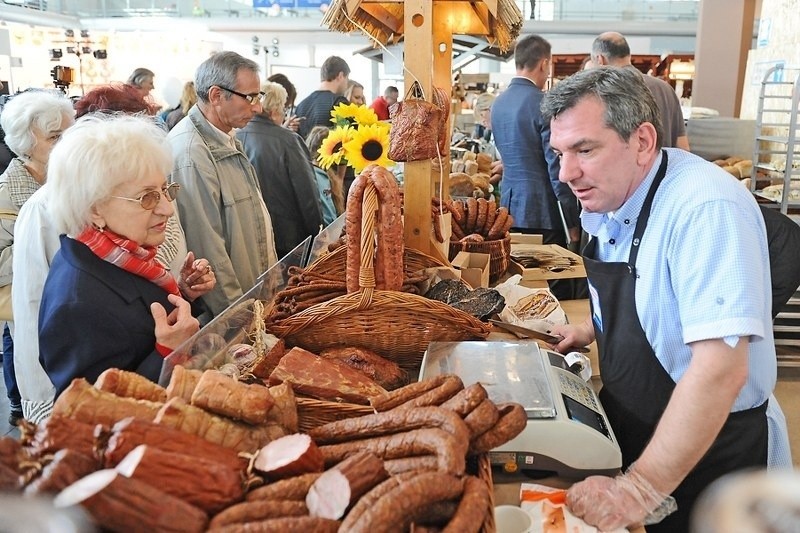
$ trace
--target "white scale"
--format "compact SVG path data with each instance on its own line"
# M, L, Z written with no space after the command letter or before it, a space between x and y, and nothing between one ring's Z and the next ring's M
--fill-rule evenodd
M615 475L621 467L621 452L608 420L595 392L587 383L568 369L562 355L540 348L536 342L523 340L510 342L463 341L459 342L432 342L425 354L420 369L420 380L441 374L457 374L466 384L480 382L486 389L490 399L496 403L515 402L522 404L528 416L527 427L519 436L489 453L491 463L509 473L529 474L536 477L551 475L572 479L581 479L594 474Z

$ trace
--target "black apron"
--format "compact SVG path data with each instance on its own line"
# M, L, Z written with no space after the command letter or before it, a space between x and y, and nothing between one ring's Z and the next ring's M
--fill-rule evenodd
M667 153L662 150L662 161L636 223L628 262L603 262L596 260L596 237L584 249L584 261L590 286L592 317L599 354L600 374L603 386L599 396L621 448L624 469L637 459L650 439L675 387L675 383L657 358L639 322L635 304L636 262L640 243L646 228L656 191L666 175ZM679 509L659 524L645 527L648 532L687 532L690 511L699 493L715 479L728 472L749 467L765 467L767 459L767 423L765 405L731 414L708 453L673 493Z

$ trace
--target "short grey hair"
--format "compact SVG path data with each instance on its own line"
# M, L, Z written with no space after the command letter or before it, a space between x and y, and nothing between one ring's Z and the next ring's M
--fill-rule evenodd
M5 134L5 142L11 151L20 157L29 156L36 143L34 128L45 136L63 128L65 120L70 122L75 113L71 102L60 92L37 90L26 92L16 95L4 106L0 115L0 124Z
M270 112L284 109L287 97L287 91L282 85L272 82L266 82L261 86L261 90L264 94L261 101L261 104L264 114L269 114Z
M113 190L124 183L139 182L158 172L167 177L173 168L172 154L166 138L166 132L150 117L121 114L110 115L94 114L83 117L66 131L51 153L48 166L48 203L55 228L61 233L76 236L90 225L93 207L107 201Z
M255 62L246 58L235 52L225 51L216 53L200 64L195 73L195 87L198 97L201 102L207 103L209 92L212 86L222 86L232 89L236 89L237 77L240 70L246 69L259 74L259 65ZM225 90L227 101L233 96Z
M139 67L135 69L128 78L127 83L128 84L138 88L140 88L145 81L149 80L153 80L155 76L154 72L146 68Z
M541 104L542 119L548 123L586 98L596 98L605 106L604 125L614 130L625 141L629 140L634 131L643 123L648 122L654 126L657 132L657 148L661 148L663 140L660 114L652 93L645 84L641 74L631 69L608 67L606 66L579 72L562 80L546 93Z

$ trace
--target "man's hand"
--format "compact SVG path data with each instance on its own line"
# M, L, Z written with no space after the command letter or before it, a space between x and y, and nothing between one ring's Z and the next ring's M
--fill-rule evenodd
M503 164L501 160L496 160L491 163L491 170L490 183L494 185L495 184L499 183L502 178L503 172Z
M567 353L572 348L578 346L586 346L595 340L594 330L591 321L589 316L585 322L576 324L557 325L550 327L550 334L563 338L556 344L550 346L550 348L561 353Z
M611 530L633 525L657 523L676 509L674 499L655 490L649 482L637 472L633 464L626 473L613 478L601 476L592 476L583 481L572 486L567 493L567 505L575 515L602 531Z

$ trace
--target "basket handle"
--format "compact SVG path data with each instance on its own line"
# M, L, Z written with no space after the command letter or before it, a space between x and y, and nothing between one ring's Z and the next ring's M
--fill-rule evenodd
M372 181L368 180L364 190L362 204L360 258L360 264L358 281L362 294L360 309L368 307L371 302L376 283L374 267L376 248L375 222L378 214L379 205L377 191Z

